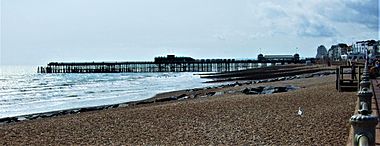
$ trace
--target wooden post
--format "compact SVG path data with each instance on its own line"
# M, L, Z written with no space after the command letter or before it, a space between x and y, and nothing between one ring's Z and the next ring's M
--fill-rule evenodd
M339 76L340 77L339 73L339 69L337 66L336 71L336 89L340 92L339 86L340 82Z

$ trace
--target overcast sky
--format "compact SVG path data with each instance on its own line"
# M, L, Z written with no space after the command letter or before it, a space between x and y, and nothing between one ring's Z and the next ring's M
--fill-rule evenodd
M318 45L324 45L328 48L333 44L342 42L350 44L356 40L379 39L379 4L377 0L239 0L84 0L1 0L1 65L44 65L51 61L89 61L152 60L157 55L175 54L183 56L191 56L195 58L255 58L259 53L270 54L293 54L298 52L303 56L315 56Z

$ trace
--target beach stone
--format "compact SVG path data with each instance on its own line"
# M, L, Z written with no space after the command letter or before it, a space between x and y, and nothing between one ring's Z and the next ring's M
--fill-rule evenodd
M283 77L279 77L281 78L278 78L278 80L283 81L287 79L288 78Z
M27 117L27 118L31 120L32 119L36 119L40 116L38 114L34 114Z
M218 86L218 88L224 88L229 86L227 85L222 85Z
M53 113L44 113L46 114L42 114L39 116L44 117L51 117L55 114Z
M207 95L203 95L198 97L203 98L209 97Z
M307 76L306 74L304 78L309 78L313 77L313 74L308 74Z
M217 92L212 96L219 96L224 94L224 92L222 90L221 92Z
M242 86L242 83L236 82L237 83L233 84L234 87L241 86Z
M262 94L271 94L275 93L275 87L271 86L266 86L268 87L265 87L261 93Z
M194 94L190 95L190 98L196 98L200 95L202 94L199 93Z
M235 94L237 92L232 90L231 91L227 91L227 94Z
M287 87L286 85L287 91L291 91L296 90L301 88L299 87L294 86L292 85L287 85Z
M80 111L77 109L69 111L68 112L66 111L64 111L65 113L63 114L68 114L66 113L71 114L78 113Z
M186 97L178 98L178 100L183 100L189 98L189 96L184 96Z
M6 123L17 122L18 120L18 118L14 117L6 117L8 118L4 118L0 119L0 123Z
M182 94L178 96L177 99L182 98L188 96L187 94Z
M23 116L19 116L21 117L17 117L18 122L19 121L23 121L28 119L27 118Z
M186 99L190 97L186 94L183 94L179 96L178 95L177 99L180 100Z
M196 91L205 90L204 88L196 88L192 89L192 91Z
M246 88L241 91L241 92L246 94L249 93L250 89Z
M278 93L285 92L289 91L287 89L287 87L275 87L274 90L276 90L272 93Z
M252 94L250 95L255 94L261 94L261 92L251 91L247 92L249 93L245 93L249 95Z
M135 103L135 105L148 104L155 102L159 102L170 101L171 98L161 98L163 99L158 99L155 101L140 101Z
M119 104L115 104L110 106L113 108L117 108L121 105Z
M265 87L263 87L259 86L261 87L252 88L248 89L250 88L244 88L246 89L242 90L242 93L250 95L251 94L261 94L264 88Z
M250 91L254 91L259 93L263 92L266 87L262 86L258 86L260 87L252 88L251 87Z
M206 93L207 96L211 96L215 95L216 92L210 92Z
M120 104L119 107L125 107L129 106L129 104Z

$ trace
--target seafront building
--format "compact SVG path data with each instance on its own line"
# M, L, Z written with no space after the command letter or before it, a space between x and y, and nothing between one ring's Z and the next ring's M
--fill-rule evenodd
M329 60L337 61L344 60L361 60L365 59L366 55L366 51L368 50L368 56L371 62L374 60L380 59L380 41L371 40L368 40L364 41L358 41L352 44L353 45L348 45L343 43L335 44L337 45L332 45L328 51L326 56L327 56ZM317 50L317 53L316 58L319 59L323 59L324 53L323 47L319 46Z
M336 45L332 45L328 51L328 55L329 59L336 61L340 60L345 59L344 55L345 56L347 55L349 50L347 49L349 49L348 45L343 43L340 43Z
M380 50L379 52L380 45L380 41L370 40L366 40L368 41L359 41L352 44L352 50L349 54L348 59L352 60L363 59L365 58L366 51L368 50L368 56L371 62L374 60L380 59Z
M320 45L317 49L317 52L316 59L326 59L328 57L328 53L326 47L324 45Z

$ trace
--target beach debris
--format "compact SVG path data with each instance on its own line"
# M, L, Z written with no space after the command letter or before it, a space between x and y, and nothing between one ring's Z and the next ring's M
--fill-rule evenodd
M302 108L300 106L297 113L297 115L303 117L304 112Z

